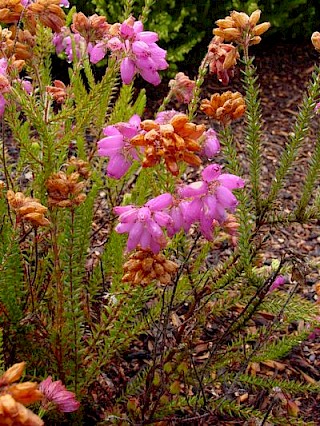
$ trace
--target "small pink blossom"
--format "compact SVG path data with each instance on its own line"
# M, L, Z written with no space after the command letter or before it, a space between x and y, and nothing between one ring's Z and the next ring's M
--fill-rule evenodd
M137 135L140 129L140 117L137 115L133 115L130 119L128 123L117 123L116 125L108 126L103 130L105 137L98 142L98 155L105 157L109 157L109 160L107 168L107 175L112 178L119 179L126 173L134 161L139 159L136 149L130 144L130 140Z
M317 103L314 109L314 110L318 115L320 112L320 102L318 103Z
M171 110L167 110L159 112L156 116L155 121L156 122L160 124L168 124L175 115L180 114L179 112L173 109Z
M115 207L114 211L119 217L120 222L115 229L117 233L128 233L127 251L133 250L139 245L143 249L151 249L156 255L163 248L166 246L166 239L162 228L172 224L172 219L167 210L172 204L172 197L170 193L165 193L151 200L141 207L137 207L133 205L121 206Z
M280 275L279 275L273 282L269 289L268 293L272 292L284 284L285 284L286 280L284 276Z
M214 129L211 128L204 132L203 137L204 139L202 143L202 149L201 154L208 158L213 158L216 154L220 152L220 143L218 139L217 135Z
M67 390L60 380L58 381L52 381L51 375L48 378L41 382L39 386L39 390L43 393L44 399L42 403L46 409L51 403L57 406L58 410L62 412L73 412L79 409L80 403L76 400L75 395L73 392Z
M72 33L68 27L62 27L60 32L54 34L52 41L56 49L57 54L65 53L67 57L67 61L71 63L74 59L73 54L75 49L76 56L79 61L86 55L87 44L84 38L78 33ZM73 41L74 43L74 50L73 47Z
M190 80L188 76L181 72L180 72L176 74L175 79L170 80L169 82L169 86L171 90L173 96L175 96L178 101L179 102L189 104L193 96L193 92L195 87L195 82L194 80Z

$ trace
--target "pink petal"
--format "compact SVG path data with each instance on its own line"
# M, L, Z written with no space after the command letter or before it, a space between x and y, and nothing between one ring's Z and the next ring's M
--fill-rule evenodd
M217 200L223 207L228 209L233 212L237 206L238 202L236 198L232 193L230 190L223 186L219 186L216 190L216 196Z
M244 180L237 176L232 174L221 174L218 179L219 182L225 187L232 190L232 189L243 188L244 186Z
M219 177L221 173L221 166L217 164L213 164L208 166L202 171L202 178L207 182L211 182Z
M124 84L129 84L132 82L135 72L135 66L134 62L130 59L128 58L124 58L121 63L120 67L121 77Z
M142 235L144 229L144 225L143 223L138 221L132 227L129 233L129 235L127 245L127 250L130 251L137 247L137 246L140 242L140 239Z
M149 207L152 212L159 211L157 210L162 210L168 207L172 204L172 195L169 193L164 193L152 199L145 204L146 207Z
M119 179L123 177L126 173L130 167L132 163L126 159L123 155L119 153L110 157L107 167L107 175L112 178L117 179Z
M187 198L206 194L208 189L208 186L206 182L200 181L196 181L198 182L193 182L193 183L180 188L179 191L179 195L184 198Z

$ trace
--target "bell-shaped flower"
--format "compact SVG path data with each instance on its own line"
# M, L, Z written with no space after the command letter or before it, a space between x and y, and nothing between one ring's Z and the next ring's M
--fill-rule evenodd
M138 154L135 148L130 143L130 139L139 133L140 125L140 119L138 115L133 115L128 123L118 123L118 124L106 127L103 132L106 137L102 138L98 143L98 155L105 157L109 157L109 160L107 168L107 175L112 178L119 179L124 176L132 164L134 160L138 160Z
M172 219L167 210L172 204L172 197L170 193L165 193L151 200L141 207L137 207L132 205L115 207L114 211L119 217L120 222L115 229L117 233L128 233L127 251L130 251L134 249L138 246L145 250L150 249L153 253L157 254L160 250L166 246L166 238L162 229L172 223Z

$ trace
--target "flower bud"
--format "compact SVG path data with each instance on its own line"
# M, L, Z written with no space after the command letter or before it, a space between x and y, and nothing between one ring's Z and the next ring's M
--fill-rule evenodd
M253 28L252 32L255 36L259 36L265 32L270 28L271 24L269 22L265 22L258 25Z
M10 384L19 380L25 368L26 363L24 362L20 362L22 363L17 363L15 364L11 367L3 374L1 378L1 382L6 384Z
M261 10L257 9L250 15L249 20L249 24L251 27L252 29L257 24L260 18L261 12Z

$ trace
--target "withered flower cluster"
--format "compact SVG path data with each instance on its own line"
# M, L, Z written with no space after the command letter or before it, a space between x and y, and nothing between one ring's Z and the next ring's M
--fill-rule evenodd
M65 84L62 81L58 80L54 80L53 85L54 86L46 86L46 92L49 93L56 102L61 104L64 103L67 97L67 88Z
M25 368L25 362L15 364L4 373L0 378L0 426L41 426L45 424L39 417L30 410L24 406L41 400L44 397L38 388L38 384L30 382L16 383L20 378Z
M60 0L36 0L28 5L25 12L27 20L27 25L30 30L35 29L37 24L37 19L45 26L51 28L55 32L60 32L61 28L65 25L65 19L66 17L64 12L60 6Z
M245 101L240 92L236 92L227 91L221 94L213 94L210 99L211 100L205 99L201 101L200 110L209 116L225 125L229 124L231 121L240 117L243 115L246 109Z
M15 211L17 219L17 224L21 221L25 221L30 223L34 227L42 226L46 226L50 225L50 221L43 215L47 212L47 208L40 203L38 199L30 197L27 197L21 192L14 193L12 190L8 190L7 195L7 199L10 207Z
M170 283L178 268L178 265L174 262L169 260L162 254L155 254L150 250L143 250L138 250L130 256L128 261L124 265L124 275L122 279L123 282L129 282L135 285L145 286L154 281L159 281L161 284L166 285Z
M49 206L57 207L61 207L63 208L68 207L73 208L81 204L86 198L86 196L83 192L86 182L80 180L80 174L76 172L69 174L62 171L51 175L46 182L46 186L48 194L48 200Z
M202 163L196 153L201 151L201 147L198 141L205 129L205 125L198 125L191 123L185 114L177 114L172 118L168 124L159 124L152 120L146 120L141 123L141 128L146 132L143 134L139 134L129 141L134 146L140 146L144 148L144 152L143 167L150 167L154 166L164 159L166 166L170 173L176 176L179 172L178 162L183 161L193 166L198 166Z
M87 17L81 12L73 14L73 22L71 26L73 32L78 33L83 37L84 37L88 44L90 42L94 42L104 39L108 35L111 25L107 23L105 16L100 16L96 14L89 17Z
M25 60L30 59L33 54L33 48L35 43L34 38L28 30L17 30L15 26L11 26L10 30L5 28L3 30L0 25L0 42L1 46L0 51L0 58L5 57L8 61L8 68L12 67L20 72L25 64Z
M239 58L239 54L237 49L234 45L230 44L223 43L223 38L215 36L209 45L208 49L208 53L209 71L214 74L216 74L219 80L222 84L227 85L231 76L232 78L234 74L234 68Z
M24 8L23 7L20 0L0 0L0 22L7 24L12 23L17 23L20 19L21 14Z
M219 26L213 30L213 34L222 38L226 41L233 42L246 46L252 45L260 43L261 39L260 36L270 28L270 23L268 22L257 24L260 18L261 10L256 10L249 16L243 12L231 11L230 16L217 20L216 23Z
M87 180L91 175L90 167L90 163L88 162L75 157L71 157L68 161L68 165L72 168L78 173L79 173L80 177Z

